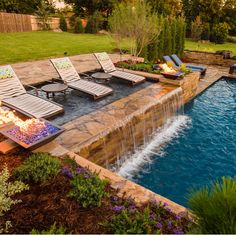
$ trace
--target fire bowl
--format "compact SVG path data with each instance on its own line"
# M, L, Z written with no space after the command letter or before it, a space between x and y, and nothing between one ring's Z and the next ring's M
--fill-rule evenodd
M49 142L54 139L64 131L64 128L58 126L50 122L43 119L39 120L44 122L44 127L39 130L39 131L35 132L32 134L26 133L21 131L20 127L16 126L11 126L4 128L0 130L1 134L2 134L12 140L26 149L32 150L37 148Z

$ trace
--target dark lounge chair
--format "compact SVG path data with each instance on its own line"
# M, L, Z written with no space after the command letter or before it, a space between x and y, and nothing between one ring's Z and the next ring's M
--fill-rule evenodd
M192 70L195 71L200 71L203 76L206 72L207 68L206 66L199 66L195 65L187 64L186 65L187 68ZM171 55L171 57L177 66L181 66L182 63L183 65L183 63L180 59L176 54L172 54L174 55Z

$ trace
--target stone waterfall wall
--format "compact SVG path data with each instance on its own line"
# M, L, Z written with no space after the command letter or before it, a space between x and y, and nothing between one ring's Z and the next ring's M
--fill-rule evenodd
M143 144L150 139L152 135L157 129L159 127L166 122L167 118L173 116L177 111L183 105L182 92L182 88L177 88L167 94L160 99L156 100L149 105L137 111L131 115L127 117L118 123L112 129L108 129L107 131L100 135L100 138L91 144L85 147L81 148L78 154L88 159L91 159L95 163L101 166L107 167L117 161L120 157L132 152L139 146Z

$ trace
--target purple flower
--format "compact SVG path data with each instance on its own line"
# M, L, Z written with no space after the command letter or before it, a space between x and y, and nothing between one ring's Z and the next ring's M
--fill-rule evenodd
M172 210L170 208L166 208L166 211L170 213L172 213Z
M64 165L61 171L63 175L68 177L71 178L73 177L73 175L69 168L65 166Z
M126 206L114 206L112 209L112 210L117 212L123 210L127 209L124 207Z
M81 167L77 167L76 170L77 173L79 174L83 174L88 172L89 171L85 168Z
M172 221L168 221L168 229L171 229L172 227Z
M175 234L183 234L183 233L182 229L178 227L178 229L177 227L174 231Z
M162 229L163 225L162 224L158 222L156 226L157 226L158 229Z
M113 196L110 198L114 201L118 201L118 197L117 196Z
M150 217L151 220L154 220L155 218L155 214L151 214Z
M87 179L90 178L90 175L86 174L83 176Z
M163 206L166 207L168 206L168 203L164 202Z
M178 221L179 220L182 218L180 215L176 215L175 217Z

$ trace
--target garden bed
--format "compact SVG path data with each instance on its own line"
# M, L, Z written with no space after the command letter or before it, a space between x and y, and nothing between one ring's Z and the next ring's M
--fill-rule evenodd
M34 229L33 233L39 233L49 231L55 234L63 231L63 233L95 233L99 234L104 233L187 233L190 229L192 222L187 218L175 214L169 209L167 205L157 201L152 201L141 207L136 206L134 202L131 198L121 197L117 196L117 191L112 188L108 182L99 179L97 173L91 173L88 169L78 166L75 161L68 158L61 161L46 154L34 154L27 157L30 153L24 153L17 152L18 155L6 156L0 156L2 165L7 164L12 175L7 182L13 183L17 180L23 181L27 188L9 197L14 200L21 200L16 204L12 204L8 210L2 211L3 206L0 201L0 230L4 228L9 220L11 225L3 232L12 233L30 233ZM0 175L0 180L2 180L3 172L1 168ZM1 182L1 187L3 187L4 183Z
M137 63L135 63L130 60L124 60L126 61L121 61L116 63L115 66L119 68L122 68L137 71L147 72L149 73L160 74L160 68L157 66L151 63L135 62Z

